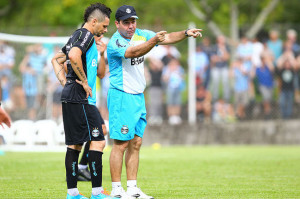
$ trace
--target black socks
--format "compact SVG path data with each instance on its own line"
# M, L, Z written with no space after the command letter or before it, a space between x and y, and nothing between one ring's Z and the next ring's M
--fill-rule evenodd
M89 159L88 157L89 162L89 166L91 174L92 187L102 187L102 157L103 153L99 151L95 151L91 150L89 152Z
M90 142L86 142L82 156L82 157L79 163L81 165L87 165L88 163L88 156L89 152Z
M66 175L67 181L67 185L68 189L76 188L77 186L77 182L78 164L78 160L79 154L80 152L76 150L69 148L67 148L66 156L65 159Z

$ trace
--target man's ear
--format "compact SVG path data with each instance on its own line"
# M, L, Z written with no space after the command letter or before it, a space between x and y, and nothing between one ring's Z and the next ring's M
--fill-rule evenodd
M115 24L118 29L119 27L119 23L116 19Z
M95 26L98 21L96 18L93 18L92 21L92 25Z

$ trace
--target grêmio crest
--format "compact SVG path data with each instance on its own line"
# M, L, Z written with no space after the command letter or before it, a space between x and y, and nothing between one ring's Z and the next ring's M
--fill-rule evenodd
M121 129L121 133L123 134L127 134L129 131L129 129L127 125L123 125Z

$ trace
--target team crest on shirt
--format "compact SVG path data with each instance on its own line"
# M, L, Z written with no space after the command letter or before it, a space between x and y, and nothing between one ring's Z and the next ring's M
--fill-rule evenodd
M121 129L121 133L123 134L127 134L129 131L129 129L127 125L123 125Z
M92 132L92 136L94 137L98 137L100 133L97 127L95 127Z
M121 47L125 47L125 45L121 45L119 40L117 38L116 43L116 45L120 48Z

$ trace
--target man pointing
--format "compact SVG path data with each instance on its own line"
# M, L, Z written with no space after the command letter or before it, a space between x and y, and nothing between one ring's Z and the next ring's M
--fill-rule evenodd
M143 134L147 123L146 118L146 112L144 94L143 94L146 84L144 73L144 55L157 45L163 45L176 43L190 36L196 37L201 36L200 29L189 29L177 32L168 33L164 30L157 33L147 30L136 29L138 17L134 8L128 5L124 5L117 9L115 16L116 20L115 23L117 30L111 38L107 48L108 60L110 75L110 88L108 92L109 127L110 137L114 141L110 157L110 165L112 184L112 189L111 196L124 199L129 198L139 198L150 199L155 198L144 193L137 187L137 176L139 161L139 152L141 147ZM127 178L127 192L125 192L121 185L121 176L124 152Z

